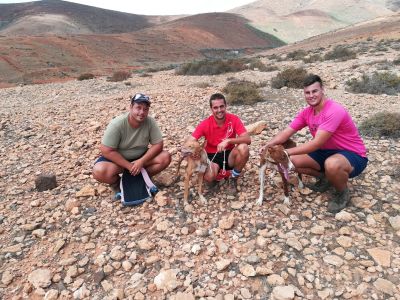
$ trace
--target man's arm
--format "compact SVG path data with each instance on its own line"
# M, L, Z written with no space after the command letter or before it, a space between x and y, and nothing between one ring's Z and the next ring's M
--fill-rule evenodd
M160 142L152 145L150 147L144 155L140 158L132 162L131 165L130 169L128 169L132 175L136 175L140 173L142 167L143 168L146 164L146 163L154 158L163 151L163 141Z
M158 155L163 149L163 141L156 144L151 145L147 152L139 159L132 162L130 162L123 157L117 150L117 149L109 147L104 145L100 145L100 150L103 156L119 166L124 169L129 170L132 175L137 175L146 162L152 159Z
M265 144L263 148L280 144L282 144L287 141L290 137L294 135L297 131L290 127L287 127L276 135L269 141Z
M228 145L246 144L249 145L251 144L251 140L250 135L246 132L235 138L229 138L224 140L220 143L218 144L217 148L218 152L225 150Z
M117 150L117 149L101 144L100 146L100 150L103 156L108 159L122 168L130 170L131 163L122 156Z
M318 130L314 139L301 145L286 150L289 156L290 155L294 155L307 154L317 150L321 148L332 135L332 133L324 130Z

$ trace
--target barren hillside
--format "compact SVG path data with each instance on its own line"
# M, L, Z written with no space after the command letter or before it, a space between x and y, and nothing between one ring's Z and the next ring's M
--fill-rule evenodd
M260 32L249 26L244 18L232 14L218 13L197 15L180 19L172 22L133 32L116 35L98 35L40 36L0 37L0 85L22 82L29 83L38 83L50 80L76 77L85 72L92 72L96 74L110 74L114 70L142 68L147 65L156 66L160 64L177 63L185 61L204 58L204 52L210 49L242 50L249 49L260 50L279 46L284 44L269 35Z
M135 31L173 20L182 16L148 16L125 13L64 1L45 0L32 2L11 4L0 4L0 35L12 36L19 35L24 35L63 34L112 33L119 33Z
M341 0L337 1L313 0L305 0L299 1L291 0L275 1L259 0L244 6L228 11L233 13L237 13L245 17L250 20L252 25L261 30L274 35L287 43L295 42L320 34L351 25L357 23L392 14L398 10L400 1L396 0L390 2L383 0L376 1L370 0Z
M302 41L284 46L278 49L269 51L269 53L277 53L281 54L300 49L305 50L312 50L321 47L328 47L337 45L341 45L345 46L353 43L365 41L370 39L376 41L388 39L400 39L400 12L391 15L377 18L369 21L363 22L327 33L312 37Z

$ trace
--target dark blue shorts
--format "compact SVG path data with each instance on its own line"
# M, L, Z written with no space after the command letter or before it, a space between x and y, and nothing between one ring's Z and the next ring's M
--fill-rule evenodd
M108 159L103 156L101 156L95 161L94 165L95 164L99 162L112 162L112 161Z
M308 155L320 165L321 173L325 171L324 167L324 163L327 158L335 154L340 154L344 156L349 161L351 165L354 169L349 175L349 179L359 175L366 167L368 162L368 158L359 155L353 152L344 150L317 150L308 154Z
M99 162L112 162L112 161L108 159L101 155L94 163L95 164ZM138 159L142 157L146 152L144 153L140 156L137 158L131 160L127 160L131 162Z

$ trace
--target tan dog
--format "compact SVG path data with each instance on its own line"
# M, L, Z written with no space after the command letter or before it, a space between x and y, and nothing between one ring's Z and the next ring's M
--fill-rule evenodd
M184 186L184 204L188 203L189 191L190 180L193 173L197 173L198 177L198 191L199 197L202 203L206 204L207 202L205 198L202 193L204 172L205 173L208 166L208 160L207 153L197 140L187 140L184 144L181 150L181 156L178 162L176 176L178 179L180 166L183 159L187 159L187 165L185 173Z
M260 191L258 200L255 202L259 205L263 204L262 203L264 194L264 184L265 170L267 167L275 171L278 171L281 176L283 185L284 193L284 204L290 205L289 192L288 184L289 178L289 172L294 170L295 168L288 155L285 149L295 147L296 143L290 139L281 145L277 145L265 148L260 155L260 171L259 175L260 185ZM304 186L301 180L301 175L297 173L299 184L298 186L301 190Z

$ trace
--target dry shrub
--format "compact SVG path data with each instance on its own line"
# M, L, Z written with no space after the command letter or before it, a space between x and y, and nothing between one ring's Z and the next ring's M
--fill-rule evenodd
M393 64L396 65L400 65L400 55L399 57L393 60Z
M271 87L277 89L279 89L286 86L286 87L293 88L303 88L303 82L307 75L308 75L306 70L302 68L297 68L291 67L287 69L286 69L281 72L278 73L276 77L272 78L271 83Z
M289 52L286 56L286 58L293 60L301 60L307 55L306 51L302 50L294 50L296 51Z
M259 90L260 85L257 85L256 83L244 80L238 81L231 81L223 88L223 92L227 95L227 101L229 104L236 105L242 104L247 105L256 103L263 100Z
M87 80L95 78L95 76L93 74L89 73L84 73L80 75L79 75L77 79L78 81Z
M153 75L146 73L141 73L137 76L142 77L152 77Z
M126 71L115 71L112 76L107 79L108 81L115 82L123 81L131 77L131 73Z
M252 59L251 59L249 63L249 67L248 68L252 70L256 69L260 71L265 72L267 67L260 59L256 58Z
M226 73L231 72L236 72L241 71L247 69L247 67L244 60L240 59L231 59L229 60L206 60L195 62L187 63L182 65L176 69L176 74L181 75L214 75Z
M308 56L306 56L302 59L304 63L311 63L321 61L323 61L323 57L319 54L312 54Z
M399 138L400 136L400 113L382 112L378 112L362 122L359 127L360 132L364 135L368 136L377 137L386 136L384 137Z
M324 57L325 60L334 60L345 61L351 59L355 59L357 56L355 52L343 46L339 45L340 46L336 46L332 51L326 53Z
M389 72L385 72L381 73L376 72L369 76L365 74L363 74L360 80L354 78L346 82L347 87L346 90L355 93L381 94L393 95L397 95L398 92L400 92L400 77L393 73Z
M178 66L175 64L168 64L170 65L166 65L150 67L144 70L145 71L151 73L153 73L161 71L166 71L171 70L176 68Z
M200 88L207 88L213 86L208 82L199 82L192 85L195 87Z

